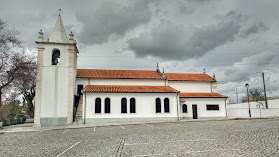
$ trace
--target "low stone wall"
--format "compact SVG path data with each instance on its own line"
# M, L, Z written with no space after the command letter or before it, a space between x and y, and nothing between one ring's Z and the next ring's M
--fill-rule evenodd
M14 125L21 124L25 123L26 119L24 118L16 118L14 119L2 119L2 121L0 127Z

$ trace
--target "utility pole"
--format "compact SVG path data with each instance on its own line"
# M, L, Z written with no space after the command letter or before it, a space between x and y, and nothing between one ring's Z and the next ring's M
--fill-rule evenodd
M236 92L237 102L238 104L238 89L236 87Z
M265 101L265 105L268 110L268 106L266 94L265 82L264 77L264 72L262 72L263 82L264 91Z

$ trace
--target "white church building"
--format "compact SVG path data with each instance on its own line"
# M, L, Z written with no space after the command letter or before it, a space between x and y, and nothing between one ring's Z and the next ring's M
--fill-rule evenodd
M36 93L35 104L35 119L34 123L41 126L50 126L65 125L74 123L79 124L94 124L136 122L165 121L176 121L184 119L194 119L205 118L226 117L226 101L227 97L217 93L217 84L215 78L204 73L200 74L176 73L166 73L160 71L158 65L156 70L120 70L98 69L77 69L78 50L72 32L69 36L69 41L66 35L60 14L49 40L44 40L42 31L39 32L39 36L36 42L38 48Z

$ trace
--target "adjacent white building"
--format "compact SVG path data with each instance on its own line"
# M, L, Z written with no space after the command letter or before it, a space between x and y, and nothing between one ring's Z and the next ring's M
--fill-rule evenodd
M38 46L38 64L35 111L35 124L43 126L48 126L72 124L75 120L79 124L89 124L150 121L174 121L187 118L191 119L221 117L226 117L226 97L217 93L217 87L216 80L206 74L166 73L160 71L158 65L156 70L126 70L92 69L77 69L77 59L78 51L72 32L68 41L60 14L49 41L44 40L42 31L39 32L39 37L36 42Z

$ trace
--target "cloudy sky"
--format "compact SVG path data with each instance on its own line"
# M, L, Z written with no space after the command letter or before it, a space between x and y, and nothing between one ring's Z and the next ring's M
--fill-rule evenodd
M67 34L73 31L80 52L78 60L78 68L115 69L134 69L155 70L158 61L161 71L164 66L166 72L187 73L202 73L204 68L208 75L212 76L214 72L218 83L218 93L229 96L231 101L236 101L236 87L240 98L244 97L246 90L245 83L250 83L250 88L257 87L262 87L262 76L256 72L265 72L266 87L268 96L279 96L279 15L279 0L169 0L96 0L84 1L64 0L56 1L52 0L44 1L35 0L19 1L1 1L0 10L0 18L21 32L21 37L24 41L27 48L36 51L35 41L38 36L38 30L43 29L45 39L49 38L58 15L58 8L62 9L61 15Z

